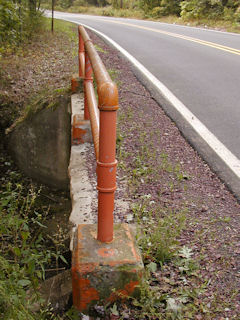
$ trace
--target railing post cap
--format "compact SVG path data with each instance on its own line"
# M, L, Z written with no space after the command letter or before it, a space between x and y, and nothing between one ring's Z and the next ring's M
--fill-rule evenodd
M118 109L118 90L116 84L113 82L105 82L101 84L100 84L98 88L98 89L99 109L105 111L113 111Z

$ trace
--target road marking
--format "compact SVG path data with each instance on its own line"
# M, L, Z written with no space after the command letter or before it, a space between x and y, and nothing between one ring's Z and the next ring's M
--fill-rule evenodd
M227 148L217 138L212 132L208 130L206 126L180 101L170 90L151 73L136 59L123 48L110 38L103 33L85 24L73 20L68 18L61 18L64 20L78 24L80 24L91 30L100 36L105 39L119 51L141 72L171 104L186 120L191 126L199 135L219 157L231 170L235 174L238 179L240 179L240 160Z
M104 21L114 23L128 26L133 27L140 29L144 29L145 30L170 36L177 38L183 39L189 41L201 44L207 46L211 47L228 52L233 54L240 55L240 50L226 46L211 42L183 35L176 33L169 32L153 28L142 26L137 25L129 23L111 20L103 19L101 19L101 21L104 20Z
M220 157L236 176L240 179L240 160L228 149L221 143L213 133L209 131L205 125L179 100L170 90L151 73L136 59L123 48L119 45L113 40L101 32L87 25L82 23L77 23L82 25L91 30L105 39L119 51L148 79L173 106L185 119L192 127L204 140L216 154Z

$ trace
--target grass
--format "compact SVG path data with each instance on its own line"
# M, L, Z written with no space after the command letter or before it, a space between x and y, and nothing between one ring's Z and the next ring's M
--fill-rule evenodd
M154 207L154 203L151 203L150 197L147 197L147 201L145 200L140 204L138 203L133 206L132 210L134 215L134 219L138 222L138 244L141 249L145 263L149 261L155 262L161 266L172 259L179 247L179 243L177 239L181 233L184 227L186 218L185 212L174 213L170 210L163 213L162 208Z
M49 264L54 253L45 247L42 231L44 227L44 222L47 212L37 211L36 204L36 199L39 192L32 188L26 193L20 183L15 183L8 182L3 190L0 200L0 209L1 215L0 220L1 248L0 265L1 269L0 284L0 313L3 319L36 319L31 310L31 305L39 300L36 290L40 281L45 278L45 266ZM33 293L28 298L27 289Z
M71 23L55 20L54 34L51 33L51 28L50 19L43 18L42 31L38 36L34 38L23 46L16 49L12 48L12 52L5 55L0 62L0 100L2 107L1 117L8 127L13 126L41 108L48 107L53 107L60 96L69 94L71 76L77 68L77 64L72 63L77 55L78 45L77 29L75 25Z
M50 235L46 226L53 213L52 205L46 206L46 202L43 202L42 196L43 192L38 186L28 183L24 177L19 173L11 169L9 161L9 169L5 179L2 178L3 185L2 192L0 196L0 237L1 241L0 250L0 318L4 320L12 319L15 320L21 320L32 319L37 320L60 319L76 319L76 312L71 309L61 316L54 313L38 293L39 286L52 269L56 270L69 266L64 256L66 249L65 240L66 236L60 228L57 234Z

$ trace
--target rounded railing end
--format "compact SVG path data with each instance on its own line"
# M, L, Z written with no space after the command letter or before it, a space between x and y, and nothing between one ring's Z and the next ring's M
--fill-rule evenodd
M118 109L118 90L116 84L113 82L105 82L101 84L100 84L98 88L98 93L99 109L105 111L113 111Z

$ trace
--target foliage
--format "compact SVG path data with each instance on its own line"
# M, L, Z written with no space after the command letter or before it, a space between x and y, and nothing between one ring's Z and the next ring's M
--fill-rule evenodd
M0 0L0 45L7 42L17 43L19 39L19 32L21 25L21 21L16 9L16 7L14 3L6 0Z
M0 266L1 270L0 279L0 314L6 319L34 319L30 310L31 305L37 298L35 291L40 280L44 278L44 265L50 261L51 257L51 251L44 249L43 244L44 240L41 233L43 226L42 222L44 215L34 210L35 201L38 194L34 189L30 189L26 196L24 193L23 187L20 183L15 184L7 183L0 197L0 227L1 247ZM33 294L27 294L26 288L32 290Z
M0 196L0 264L1 271L0 276L0 318L4 320L11 319L17 319L21 320L30 319L34 319L38 320L52 319L53 314L51 310L46 307L46 302L42 300L38 293L39 286L45 278L45 274L50 266L58 267L60 260L65 265L67 263L63 255L63 250L59 247L63 244L58 240L60 233L50 241L46 241L47 235L45 224L49 216L49 207L42 205L42 199L40 202L41 189L37 189L33 185L28 186L21 184L22 176L17 172L10 169L6 176L8 179L2 177L3 187ZM11 165L11 163L6 163L6 165ZM35 308L38 312L34 312Z
M159 18L167 16L171 16L180 17L184 20L197 20L206 19L228 21L235 23L240 23L240 6L238 0L158 0L133 0L129 1L123 0L56 0L56 10L67 10L71 12L89 13L107 16L132 17L143 18L145 17L150 18ZM44 7L50 9L50 5L49 2L44 4Z
M175 253L178 248L179 242L178 244L177 238L181 232L184 227L185 221L185 212L181 212L177 213L170 211L163 215L161 213L161 209L153 205L149 197L144 196L139 203L136 203L132 208L134 218L138 221L140 226L138 234L138 243L141 249L144 260L157 263L161 265L167 261L171 260ZM142 221L145 223L142 226Z
M62 211L64 217L69 208L68 195L62 192L50 190L44 186L39 191L39 187L32 185L31 181L18 172L3 148L3 135L1 129L0 158L0 170L2 174L0 178L1 189L0 198L0 319L7 320L11 319L18 320L34 319L38 320L53 319L80 319L74 316L74 311L70 310L64 315L56 315L49 306L42 305L42 298L38 295L39 287L44 279L52 276L66 268L66 259L70 259L68 241L69 236L64 224L57 223ZM25 80L25 76L30 72L32 65L37 72L32 73L28 86L30 89L23 94L23 98L14 100L12 104L7 104L5 117L7 117L12 106L14 116L19 105L18 101L28 102L31 107L29 111L33 112L40 107L53 107L58 96L67 94L67 90L72 72L72 67L66 68L71 62L77 51L76 41L77 37L76 28L71 24L67 22L56 21L54 35L50 31L50 22L46 19L46 31L36 35L32 41L14 51L12 49L1 61L1 80L6 78L6 85L5 89L9 94L12 88L10 82L14 78L14 90L18 89ZM58 69L58 82L51 74L55 73ZM65 58L59 57L61 51ZM44 90L46 82L48 91ZM51 91L52 86L55 90Z
M140 0L140 6L144 11L145 13L149 13L154 17L165 16L173 14L178 15L180 14L180 0Z
M223 7L221 1L215 0L199 0L201 1L195 0L192 0L188 1L182 1L181 4L181 16L184 18L189 19L194 18L198 19L204 17L215 18L221 16L223 12Z
M234 15L239 3L238 1L210 0L186 0L181 2L181 14L182 18L187 19L199 19L203 18L216 19L223 18L226 20L234 21L235 18Z
M3 51L10 46L11 47L15 47L26 40L31 38L38 29L41 24L41 13L39 9L39 4L35 1L31 0L27 1L26 0L22 1L4 0L0 0L0 47L1 51Z

